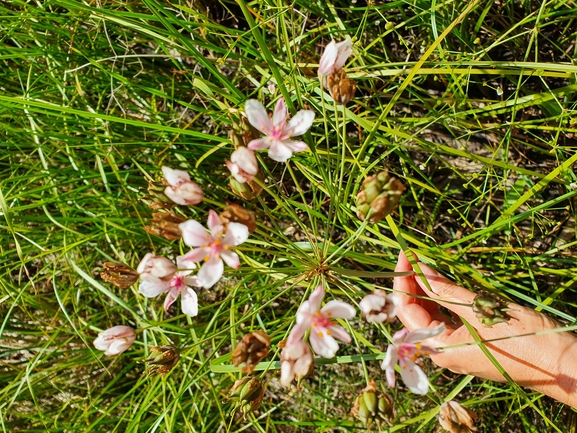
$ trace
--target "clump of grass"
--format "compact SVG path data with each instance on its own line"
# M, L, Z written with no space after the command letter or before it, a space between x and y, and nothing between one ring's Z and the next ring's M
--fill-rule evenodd
M270 360L279 361L279 343L287 336L299 306L319 280L328 280L331 296L357 303L372 287L391 290L391 280L378 273L393 271L400 243L407 243L420 257L472 291L491 290L567 323L575 323L575 146L574 53L575 27L571 2L354 2L233 2L145 1L83 2L58 0L35 3L16 1L0 5L0 135L0 347L0 427L4 432L111 431L357 431L362 426L349 415L355 398L370 377L394 399L397 416L389 431L437 431L436 415L442 402L455 397L478 414L480 431L576 431L571 410L538 393L470 377L462 377L426 364L433 391L417 399L400 386L388 391L378 363L397 324L375 327L356 319L349 322L354 344L341 349L336 363L317 365L315 375L290 392L279 385L276 364L256 371L268 384L260 410L243 418L234 415L225 394L239 376L229 357L241 335L262 328L272 339ZM136 265L148 251L174 256L187 252L184 244L149 235L144 229L153 214L145 199L149 181L159 181L161 165L184 168L204 187L205 200L200 206L176 208L183 217L204 221L209 209L221 210L230 200L257 213L258 229L238 251L243 265L210 290L199 290L199 317L189 318L175 309L164 315L159 301L142 298L136 287L120 290L98 277L105 261ZM233 149L228 133L240 119L244 101L253 97L270 106L282 95L292 113L304 107L317 112L316 123L304 139L312 149L281 165L259 153L259 163L265 178L263 194L248 202L231 191L224 162ZM394 216L375 225L361 222L355 215L354 200L363 179L386 167L408 187ZM324 44L352 36L355 53L346 70L357 86L356 97L346 107L333 105L316 78L316 66ZM98 332L118 323L141 329L137 344L117 358L103 358L91 345ZM180 347L180 363L166 376L144 375L151 346L166 344Z

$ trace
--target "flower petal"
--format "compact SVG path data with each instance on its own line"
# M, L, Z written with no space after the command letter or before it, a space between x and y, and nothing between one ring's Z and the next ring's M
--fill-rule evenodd
M387 350L386 355L381 365L381 368L383 369L392 368L390 367L395 368L394 367L398 361L398 348L392 344L388 346Z
M237 246L243 243L247 240L249 236L249 232L248 227L243 224L231 222L228 226L226 234L223 240L223 245L232 246Z
M315 313L320 310L321 303L325 293L324 289L322 285L319 285L311 294L309 298L310 306L310 311L311 313Z
M197 247L206 245L212 242L212 238L205 228L198 222L193 220L189 220L185 222L178 225L181 231L184 242L187 246Z
M288 113L286 105L284 98L281 97L277 102L273 114L272 123L276 129L279 129L279 126L283 127L286 122L287 117Z
M336 59L334 63L334 70L335 72L343 68L346 63L348 58L353 52L352 47L352 43L351 39L347 37L344 41L336 44L336 48L338 52Z
M407 343L413 344L435 336L441 334L445 329L445 323L441 322L437 327L431 329L425 328L427 329L419 329L408 333L404 339L404 342Z
M305 325L307 330L311 325L311 316L319 310L311 310L311 304L308 299L300 306L296 316L296 323Z
M194 277L188 277L184 278L184 284L187 286L198 287L202 287L202 285L199 280L197 276L192 276Z
M245 111L249 121L252 126L263 132L268 135L273 129L273 124L268 116L265 108L258 100L251 99L245 102Z
M164 311L167 312L170 306L175 302L178 297L179 293L179 289L174 288L168 292L165 299L164 304Z
M403 381L408 388L413 392L417 394L423 395L427 394L429 386L429 382L427 376L419 366L409 359L408 358L403 361L402 359L400 365L401 369L400 370Z
M213 238L219 238L222 234L224 229L221 221L218 215L214 210L210 210L207 222L207 226L212 234Z
M191 317L197 316L198 312L198 299L197 295L195 291L189 288L185 288L185 289L181 291L181 308L183 313Z
M281 141L277 140L273 140L268 153L268 156L275 161L280 162L286 162L292 155L292 150L288 147Z
M281 142L287 147L294 153L300 152L308 150L308 145L304 142L301 141L289 140L288 139Z
M327 44L319 62L319 66L318 73L319 76L325 76L334 73L334 65L337 58L338 51L336 43L333 39L329 44Z
M330 331L332 337L337 339L347 344L351 343L351 338L347 331L341 326L339 325L334 325L330 327L329 326L328 331Z
M227 250L222 250L220 254L222 258L227 265L232 268L237 269L239 268L240 264L239 256L234 252Z
M345 302L334 300L330 300L332 301L327 302L325 306L320 310L322 314L332 318L337 318L352 319L356 314L355 308Z
M304 321L306 322L297 323L293 328L290 333L286 343L285 347L290 346L294 344L303 339L305 333L310 326L310 322Z
M255 139L249 142L250 143L246 146L251 150L263 150L268 149L274 142L276 140L270 137L264 137L259 139Z
M315 113L310 110L302 110L297 112L295 116L291 118L284 130L283 136L291 136L289 137L298 136L304 134L311 127L315 117Z
M179 270L179 274L182 275L187 275L191 273L194 268L195 270L196 266L195 261L186 258L186 254L182 256L178 256L176 259L177 267Z
M164 193L169 199L175 203L183 206L188 205L188 203L185 196L183 196L178 188L175 188L171 186L167 186L164 191Z
M223 274L224 269L224 265L222 260L212 255L209 260L203 264L198 274L198 278L201 283L203 287L208 288L212 287L215 283L219 281Z
M309 339L312 347L316 354L325 358L333 358L338 350L339 346L336 340L330 336L323 332L322 336L314 332L311 332Z
M165 292L170 289L170 282L166 282L152 277L150 279L144 280L141 279L139 286L139 293L148 298L153 298Z
M283 361L285 362L281 362L281 367L280 382L283 386L287 387L291 384L295 377L295 373L293 367L293 363L288 361Z
M162 166L161 169L165 178L169 185L176 187L182 183L186 182L190 182L191 180L189 173L183 170L177 170L166 166Z
M385 370L388 383L389 387L395 387L395 372L394 368L398 361L398 348L391 344L388 348L384 359L380 367Z
M183 256L182 256L186 262L190 262L188 261L199 263L197 262L202 262L206 257L210 257L211 253L211 249L207 247L203 247L199 248L195 248L187 253Z
M393 344L397 345L403 343L406 337L406 336L409 332L407 328L403 328L395 333L392 338L393 340Z

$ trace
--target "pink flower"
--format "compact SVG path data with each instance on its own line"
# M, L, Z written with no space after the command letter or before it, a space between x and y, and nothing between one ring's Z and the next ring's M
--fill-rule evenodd
M304 142L290 140L290 137L299 136L305 133L312 125L315 115L313 111L307 110L300 110L287 124L288 113L284 98L280 98L276 104L272 118L269 117L264 106L258 100L248 100L245 105L245 109L248 119L252 126L253 126L268 136L262 138L253 140L248 144L248 148L252 150L258 150L269 149L269 157L274 160L280 162L284 162L292 156L293 152L300 152L309 148Z
M162 166L162 171L166 181L168 184L164 192L167 197L174 202L180 205L194 205L200 203L203 199L203 190L198 184L192 181L189 174L185 171L172 169L166 166Z
M321 302L324 296L324 289L320 284L313 292L307 301L302 304L297 314L296 325L291 332L291 336L296 339L300 339L309 328L311 328L310 341L313 350L319 355L326 358L330 358L334 357L339 347L335 338L346 343L350 343L351 339L349 335L343 327L330 320L336 318L352 319L355 315L355 309L350 305L341 301L331 300L321 309Z
M346 62L352 51L352 42L350 38L348 38L338 44L333 40L327 45L319 63L318 76L322 79L324 77L335 73L342 69Z
M420 367L415 363L416 359L424 355L427 356L433 353L438 353L435 349L420 342L423 340L435 336L441 333L445 330L445 324L443 323L432 329L421 329L410 332L405 328L397 332L393 336L393 344L389 345L386 355L381 366L386 372L387 381L390 387L395 387L395 366L398 362L400 366L401 376L406 386L414 393L423 395L428 392L429 383L426 375Z
M251 182L258 173L258 164L254 152L246 147L241 146L234 151L231 155L231 161L226 161L226 165L236 180L240 183Z
M290 336L286 344L281 353L281 374L280 381L283 386L288 387L296 377L299 380L307 376L311 371L313 364L313 357L308 344L301 339L292 339L292 341Z
M134 329L128 326L118 325L101 332L95 340L93 344L97 350L105 351L105 355L110 356L118 355L128 349L133 344L136 339L136 334Z
M181 309L184 314L193 317L198 314L198 300L196 292L189 286L202 287L197 277L188 276L196 266L193 262L184 260L183 256L177 257L178 272L171 261L163 257L158 257L149 253L142 260L137 269L140 275L139 293L148 298L153 298L163 293L167 293L164 304L165 312L175 302L179 295L181 295ZM168 272L172 269L171 273Z
M395 320L399 305L399 299L397 295L393 294L387 295L385 291L377 289L371 294L364 297L359 304L359 306L365 317L368 322L381 323L386 321L391 322Z
M187 246L196 247L185 255L183 259L195 262L205 262L198 273L198 279L203 287L210 288L221 278L224 270L223 259L231 268L238 269L240 263L238 255L230 250L230 248L241 244L247 240L249 233L248 228L243 224L230 222L225 234L221 220L217 213L210 210L207 225L210 231L206 230L199 222L192 220L179 224L184 242Z

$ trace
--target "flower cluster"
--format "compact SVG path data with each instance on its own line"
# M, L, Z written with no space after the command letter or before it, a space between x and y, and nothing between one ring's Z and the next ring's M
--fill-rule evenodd
M233 249L244 243L256 226L255 216L241 206L232 204L219 216L214 210L209 210L206 228L198 221L166 210L176 205L187 206L200 204L204 198L203 188L192 180L189 172L162 166L163 182L151 185L148 190L155 194L151 207L164 210L154 214L152 224L145 227L148 232L172 241L181 240L190 250L172 259L147 252L135 271L124 265L108 263L102 277L124 289L139 280L138 292L146 298L155 298L164 294L164 312L179 299L183 315L194 317L199 313L198 288L210 289L223 277L225 265L236 270L240 265L240 257ZM304 135L312 126L316 114L310 110L299 110L291 119L285 98L279 98L270 116L262 103L253 99L246 101L242 128L236 124L231 136L235 149L225 164L232 176L230 183L234 191L248 199L253 198L262 190L264 180L255 151L266 150L273 161L285 163L296 153L308 150L308 144L296 138ZM282 343L280 383L288 388L296 378L299 382L314 372L314 355L334 359L341 343L350 344L352 339L343 324L356 316L356 309L346 302L331 300L323 304L325 288L321 283L299 307L294 325L286 341ZM427 376L416 362L418 358L436 353L436 349L422 342L443 332L445 328L443 323L434 329L402 330L395 333L382 364L389 386L395 386L395 370L397 363L405 385L414 393L427 394L429 386ZM394 210L404 189L403 185L385 171L366 179L356 199L358 217L373 224ZM347 38L344 42L329 42L320 60L318 73L322 86L329 90L335 102L346 105L354 95L356 87L343 69L353 50L352 41ZM394 414L391 401L371 383L355 401L354 415L366 425L388 423ZM243 336L232 354L234 366L242 366L243 373L251 374L269 352L272 340L264 331L258 330ZM362 315L369 323L394 322L400 304L398 296L378 289L358 302ZM236 381L228 396L244 416L259 407L264 395L264 386L258 377L246 377ZM127 326L115 326L99 334L93 345L109 356L117 355L128 349L136 340L136 330ZM174 368L181 356L177 347L168 345L152 347L152 357L146 360L149 373L166 374ZM451 405L440 416L440 420L452 428L457 425L472 426L459 407ZM501 305L494 305L485 299L478 306L479 314L496 316Z

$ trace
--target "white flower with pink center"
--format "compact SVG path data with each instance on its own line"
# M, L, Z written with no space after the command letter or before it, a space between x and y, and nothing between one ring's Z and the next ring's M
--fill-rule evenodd
M118 355L128 349L133 344L136 339L136 333L134 329L130 327L122 325L118 325L108 329L100 333L93 343L96 349L103 351L105 351L105 355L110 356Z
M163 257L158 257L153 254L147 254L140 263L137 269L140 275L139 293L148 298L153 298L163 293L167 293L164 304L165 312L175 302L179 295L181 296L181 309L184 314L193 317L198 314L198 298L196 293L191 287L202 287L197 277L189 275L196 266L194 262L185 260L183 256L177 257L177 263L178 271L171 261ZM171 273L167 272L172 269ZM172 267L168 266L169 263Z
M245 109L248 119L252 126L267 135L262 138L253 140L248 144L248 148L252 150L260 150L269 149L269 157L274 160L280 162L284 162L291 157L293 153L303 151L308 149L307 144L301 141L290 140L291 137L299 136L305 133L312 125L315 115L314 111L308 110L300 110L287 124L288 116L288 111L285 103L284 98L280 98L276 104L272 118L269 117L264 106L258 100L248 100L245 105Z
M421 341L438 335L445 330L445 324L443 323L432 329L421 329L410 332L405 328L397 332L393 336L393 344L389 345L385 358L381 366L385 370L388 383L390 387L395 387L395 364L399 363L402 379L406 386L414 393L423 395L428 392L429 382L427 377L423 370L414 362L422 356L427 356L438 352L435 348L422 344Z
M308 329L311 329L309 340L314 351L319 355L326 358L333 358L339 347L337 339L347 344L351 342L351 338L345 329L340 325L332 320L337 318L348 319L352 319L355 315L355 308L344 302L333 300L328 302L321 309L321 302L325 293L323 288L320 284L313 292L307 301L304 302L297 313L296 325L291 332L291 337L296 339L301 338Z
M209 232L198 222L191 219L179 225L185 245L195 248L183 256L185 260L196 262L204 262L198 274L198 280L203 287L210 288L222 277L224 269L223 259L229 267L236 269L241 265L238 255L229 249L241 244L246 241L249 235L248 228L243 224L230 222L226 232L217 213L212 210L209 213L207 224Z

